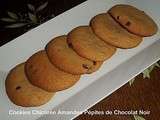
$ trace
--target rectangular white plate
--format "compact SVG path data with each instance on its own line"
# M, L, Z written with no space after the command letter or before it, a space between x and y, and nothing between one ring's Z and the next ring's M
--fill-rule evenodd
M50 102L40 107L26 108L20 107L15 105L10 102L6 95L5 88L5 79L8 72L11 68L20 63L23 62L34 53L44 48L47 43L54 37L61 35L66 34L72 29L80 25L87 25L92 17L100 13L105 12L111 7L116 4L122 3L129 4L133 5L143 10L151 16L156 22L160 29L160 16L159 7L160 1L156 0L93 0L89 0L85 2L45 23L26 33L12 41L1 47L0 48L0 92L1 90L0 99L0 119L7 120L36 120L34 119L47 120L67 120L73 118L79 114L63 115L13 115L9 115L9 110L21 110L25 111L38 110L72 110L83 111L87 109L110 94L123 85L136 75L142 71L147 67L158 60L159 60L160 56L160 31L155 35L151 37L146 37L142 43L137 47L133 49L123 50L119 49L113 57L105 62L98 72L90 75L83 75L78 83L71 88L57 93Z

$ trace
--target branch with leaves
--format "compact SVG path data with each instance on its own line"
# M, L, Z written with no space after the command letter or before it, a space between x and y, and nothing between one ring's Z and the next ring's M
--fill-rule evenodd
M132 116L134 117L134 120L146 120L142 117L137 115Z
M159 67L160 69L160 65L159 62L155 63L148 68L142 72L144 80L145 78L149 78L150 80L150 74L154 69L155 67ZM136 78L134 78L130 80L129 83L130 86L134 83L135 79Z
M30 4L27 5L29 12L27 13L22 14L18 14L11 12L7 12L8 16L9 17L2 18L0 19L1 21L9 23L9 25L6 25L5 28L17 28L21 27L28 26L28 27L38 25L42 23L43 21L38 14L38 13L46 8L48 4L48 2L46 2L36 8L34 5ZM53 15L52 16L53 18Z

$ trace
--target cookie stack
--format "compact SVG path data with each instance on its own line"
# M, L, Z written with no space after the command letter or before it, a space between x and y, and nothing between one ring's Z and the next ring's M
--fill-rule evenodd
M42 105L49 101L56 92L67 89L74 85L80 78L81 75L86 74L90 74L98 70L105 60L109 59L116 51L117 48L121 48L126 49L135 47L139 45L142 41L143 37L150 36L154 35L157 32L158 28L154 21L147 15L142 11L132 6L128 5L124 5L120 4L113 7L106 13L99 14L92 18L89 26L80 26L72 30L66 35L59 36L53 39L46 45L45 50L41 50L34 54L24 63L19 64L10 71L6 79L6 90L7 94L11 101L17 105L25 107L29 107L38 106Z

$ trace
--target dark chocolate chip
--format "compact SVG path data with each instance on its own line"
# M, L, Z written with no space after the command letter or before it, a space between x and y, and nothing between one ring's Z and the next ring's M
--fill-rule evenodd
M121 16L117 16L118 21L120 17Z
M128 21L126 24L126 26L130 26L131 24L132 23Z
M82 64L82 67L86 69L89 69L89 66L86 64Z
M71 48L73 48L73 45L70 43L68 43L68 46Z
M21 89L21 87L19 86L17 86L16 89L17 90Z
M93 61L93 65L96 65L98 63L95 61Z

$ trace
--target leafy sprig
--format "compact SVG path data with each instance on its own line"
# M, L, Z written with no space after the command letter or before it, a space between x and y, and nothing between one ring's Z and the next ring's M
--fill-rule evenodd
M46 8L48 4L48 2L46 2L36 8L35 6L31 4L27 4L28 9L28 13L22 13L24 14L20 13L16 14L16 13L8 11L8 13L7 11L8 17L1 18L0 20L9 24L4 27L7 28L17 28L26 26L30 26L28 27L38 25L42 23L44 19L39 17L38 13ZM53 14L52 17L54 17Z
M159 67L160 69L160 65L158 61L157 63L155 63L142 72L144 80L145 78L149 78L150 80L150 75L153 70L155 67ZM134 78L130 80L129 83L130 86L134 83L135 79L136 78Z
M146 120L142 117L137 115L132 116L134 117L134 120Z

